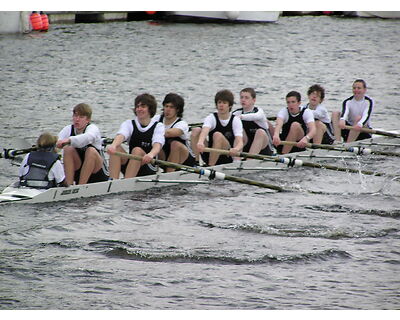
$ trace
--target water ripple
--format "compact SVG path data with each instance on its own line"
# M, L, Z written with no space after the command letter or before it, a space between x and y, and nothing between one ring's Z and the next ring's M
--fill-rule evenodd
M140 250L131 250L127 248L120 247L116 247L104 253L107 256L113 258L125 259L137 261L150 262L175 263L215 264L242 265L253 265L277 263L303 263L312 262L320 260L325 261L334 258L349 258L352 256L345 251L333 249L329 249L321 251L309 253L290 255L266 255L256 258L239 257L224 255L203 255L196 253L179 253L157 254L144 252Z

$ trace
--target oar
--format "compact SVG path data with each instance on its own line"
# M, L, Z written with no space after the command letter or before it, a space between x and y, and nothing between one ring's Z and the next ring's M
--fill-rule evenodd
M162 160L154 159L151 162L152 164L157 165L165 166L197 174L202 175L210 179L214 179L227 180L249 185L252 185L265 188L272 189L281 192L285 191L289 191L279 186L275 185L268 184L261 182L244 178L227 175L221 172L218 172L212 169L192 167L179 164ZM114 154L120 157L124 157L135 160L141 161L143 157L134 155L118 152Z
M34 147L23 149L4 149L4 151L2 152L0 152L0 158L11 159L19 155L25 154L30 152L33 151L37 150L37 147L34 146Z
M367 155L371 154L378 155L391 156L400 157L400 153L383 151L368 149L370 148L358 147L345 147L333 145L321 144L307 143L306 148L316 149L333 150L331 151L348 152L353 153L359 155ZM279 144L286 145L295 146L298 142L286 141L281 141L281 143Z
M269 161L286 164L289 166L302 166L309 167L326 169L330 170L346 172L355 173L361 173L365 175L386 176L390 176L387 174L373 171L363 170L341 167L330 165L324 164L324 165L316 163L310 162L306 162L297 159L277 156L272 156L257 154L252 154L244 152L240 152L236 156L247 158L252 158L260 160L264 160ZM230 151L219 149L209 148L205 148L204 151L207 152L216 152L221 154L228 155Z
M383 142L365 141L358 141L359 144L364 145L376 146L389 147L400 147L400 144L398 143L391 143Z
M189 128L200 127L204 124L200 122L201 123L193 123L189 124ZM275 121L277 117L275 116L270 116L272 117L267 117L267 120L274 121Z
M372 129L363 127L362 129L361 127L361 131L364 132L372 134L387 136L391 137L400 138L400 134L397 133L380 130ZM345 124L345 129L351 130L355 128L354 127L346 125Z

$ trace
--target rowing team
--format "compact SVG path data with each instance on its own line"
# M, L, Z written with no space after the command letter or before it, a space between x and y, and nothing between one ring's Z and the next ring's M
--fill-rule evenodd
M249 153L270 155L275 153L274 145L279 153L303 150L310 141L317 144L331 144L344 138L346 142L368 138L368 133L361 132L362 127L370 127L370 118L373 106L373 100L366 96L366 84L362 79L353 82L353 96L343 101L342 112L332 112L332 120L327 110L322 103L325 95L324 88L319 85L312 85L307 91L309 102L302 106L300 93L291 90L286 96L287 107L282 108L277 115L275 128L267 119L263 110L255 106L256 94L254 88L244 88L240 93L241 108L231 112L235 97L230 90L222 90L216 93L215 98L216 112L209 114L204 120L202 127L193 128L189 138L189 124L182 119L184 108L184 100L180 95L173 93L167 94L162 102L163 110L162 115L156 115L157 103L152 95L145 93L135 97L133 112L136 118L122 122L112 143L108 146L109 166L107 167L102 147L102 140L99 128L91 122L92 112L90 105L82 103L73 108L72 123L61 130L57 138L48 133L41 134L37 142L38 151L33 151L24 158L19 171L20 185L30 187L44 189L56 186L64 186L97 182L120 178L121 173L126 178L157 173L157 168L151 162L155 158L189 166L197 166L201 158L207 166L232 162L242 150ZM121 146L125 141L129 146L128 153L141 157L142 161L130 160L119 155L128 152ZM229 150L229 156L213 152L204 152L206 147ZM63 150L63 165L55 152L56 148ZM283 140L297 142L296 146L280 144ZM354 126L352 130L344 129L346 125ZM176 169L166 168L167 173Z

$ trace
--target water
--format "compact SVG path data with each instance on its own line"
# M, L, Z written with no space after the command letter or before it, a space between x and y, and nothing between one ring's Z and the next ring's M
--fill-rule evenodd
M298 192L276 194L257 188L221 181L211 186L184 186L43 205L10 205L0 207L0 309L398 309L400 305L400 281L398 277L400 261L399 182L389 179L298 167L287 172L251 173L247 177L296 189ZM372 125L388 130L398 128L400 107L398 58L400 51L400 21L392 20L322 17L282 17L277 24L231 25L203 24L157 24L145 22L126 22L95 24L54 25L49 33L0 37L1 93L0 147L12 146L16 138L24 138L33 143L38 135L46 130L56 133L70 121L72 107L81 102L88 102L94 109L94 119L105 136L112 137L123 120L132 117L131 106L136 95L145 92L153 93L160 105L165 94L172 91L182 94L186 100L185 117L189 122L200 122L213 108L213 97L218 90L228 88L234 92L237 100L239 90L250 85L257 89L257 104L273 117L284 104L284 97L288 91L297 90L304 96L309 85L320 82L326 89L326 105L331 111L340 109L341 101L351 95L353 79L364 78L369 86L368 93L377 102ZM400 174L397 158L380 157L360 161L358 165L365 169ZM0 161L0 187L4 188L17 177L17 168L4 159ZM336 165L352 165L339 160ZM306 190L322 191L311 195Z

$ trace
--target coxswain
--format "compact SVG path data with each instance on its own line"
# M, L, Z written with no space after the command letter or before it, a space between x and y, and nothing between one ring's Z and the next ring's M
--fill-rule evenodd
M55 149L57 140L58 138L46 132L41 134L37 140L36 144L37 148L36 150L31 152L25 156L19 168L20 186L41 189L46 189L59 186L65 187L69 186L65 178L64 168Z

